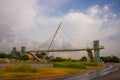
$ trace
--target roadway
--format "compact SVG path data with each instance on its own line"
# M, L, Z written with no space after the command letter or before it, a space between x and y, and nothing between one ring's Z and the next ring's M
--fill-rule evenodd
M118 69L117 70L107 74L108 75L106 75L99 77L94 78L93 80L120 80L120 65L118 66L117 64Z
M120 66L119 66L115 64L107 64L104 68L97 70L92 71L84 73L80 75L67 76L65 77L54 79L52 80L120 80L120 74L119 76L120 72Z

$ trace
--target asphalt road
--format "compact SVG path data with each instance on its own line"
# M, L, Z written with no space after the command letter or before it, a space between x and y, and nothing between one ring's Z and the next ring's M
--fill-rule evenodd
M107 64L104 68L97 70L92 71L90 72L84 73L80 75L66 76L66 77L54 79L55 80L120 80L120 66L119 66L115 64Z
M120 80L120 66L117 66L118 68L119 69L113 72L109 73L106 75L92 79L95 80Z

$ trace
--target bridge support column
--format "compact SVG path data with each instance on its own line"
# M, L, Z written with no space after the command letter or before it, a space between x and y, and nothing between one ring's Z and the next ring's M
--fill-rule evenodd
M90 62L94 62L94 59L93 55L92 50L90 50L88 49L87 51L89 59Z
M99 44L99 40L95 40L94 43L94 44L93 46L95 50L94 51L95 62L100 62L100 53Z

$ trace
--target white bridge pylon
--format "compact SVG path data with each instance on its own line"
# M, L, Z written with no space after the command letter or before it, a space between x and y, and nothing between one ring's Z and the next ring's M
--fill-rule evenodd
M37 60L41 62L41 58L40 60L35 54L37 53L35 52L30 53L33 55L31 56L34 56Z

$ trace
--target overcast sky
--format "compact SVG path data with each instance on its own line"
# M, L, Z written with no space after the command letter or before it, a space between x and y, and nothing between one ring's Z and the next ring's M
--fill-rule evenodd
M95 40L99 40L101 45L102 45L106 46L105 47L104 51L103 49L101 55L115 55L120 56L120 4L120 0L0 0L0 51L3 52L1 51L9 52L13 46L16 46L19 50L21 46L26 46L28 50L42 49L43 48L48 47L48 46L50 42L49 38L53 35L60 22L62 22L61 28L55 40L54 45L57 49L68 48L70 48L66 46L72 46L72 48L83 48L92 45L92 41ZM74 42L79 43L79 46L73 43L65 34L68 34L69 36Z

